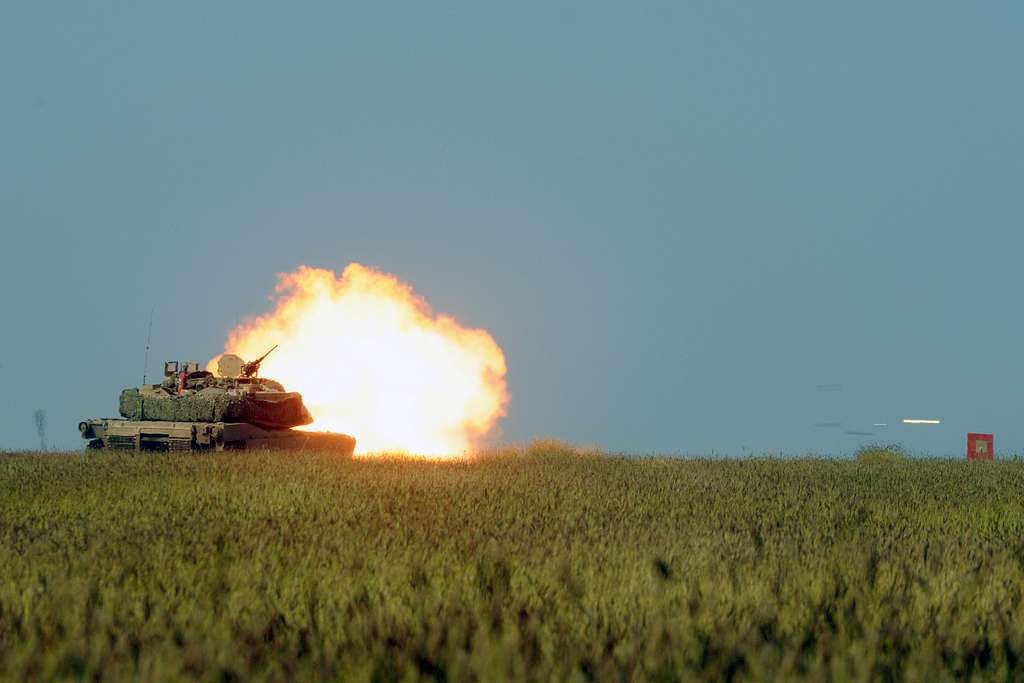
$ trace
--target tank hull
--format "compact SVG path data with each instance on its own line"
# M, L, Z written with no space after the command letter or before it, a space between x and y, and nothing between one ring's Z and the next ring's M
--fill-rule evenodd
M259 448L271 449L318 450L330 451L346 457L352 457L356 440L348 435L324 432L312 432L289 429L266 429L252 424L239 422L184 422L144 420L106 419L90 419L79 424L80 435L89 442L89 447L133 451L206 451L239 450Z

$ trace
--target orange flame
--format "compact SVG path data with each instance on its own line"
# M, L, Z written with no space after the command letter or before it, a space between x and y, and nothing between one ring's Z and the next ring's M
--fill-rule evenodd
M433 314L428 303L396 277L353 262L337 278L333 271L302 266L296 272L279 275L274 310L232 330L224 350L250 360L259 357L275 344L281 345L261 365L260 375L280 380L288 390L299 391L316 422L306 428L349 433L357 438L357 453L396 451L434 456L458 455L477 448L505 413L508 400L505 355L486 330L464 328L452 317Z

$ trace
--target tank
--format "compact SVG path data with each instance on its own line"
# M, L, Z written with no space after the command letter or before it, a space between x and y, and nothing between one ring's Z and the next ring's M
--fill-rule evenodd
M88 447L140 451L191 451L263 448L306 449L325 449L351 457L355 446L355 438L344 434L295 430L313 422L299 392L289 392L276 380L259 377L260 364L277 346L256 360L248 362L234 354L225 354L218 360L216 373L200 370L197 362L165 362L163 382L123 389L119 403L120 418L87 419L78 425L81 436L88 441Z

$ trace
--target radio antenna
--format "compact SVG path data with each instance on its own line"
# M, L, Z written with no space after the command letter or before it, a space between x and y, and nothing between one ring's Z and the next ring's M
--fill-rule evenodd
M146 385L148 362L148 357L150 348L153 317L155 306L150 309L151 311L148 327L144 361L144 367L142 384Z

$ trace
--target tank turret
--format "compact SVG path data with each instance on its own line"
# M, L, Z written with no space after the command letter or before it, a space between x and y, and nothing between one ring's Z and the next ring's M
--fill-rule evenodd
M169 361L164 364L164 379L159 383L124 389L120 394L119 408L122 419L93 419L79 423L79 431L92 448L124 448L134 450L189 450L266 447L327 447L353 453L355 441L348 435L303 431L292 429L311 424L313 419L298 392L289 392L276 380L259 377L260 364L277 346L259 358L248 362L233 354L224 354L217 360L216 373L201 369L195 361Z

